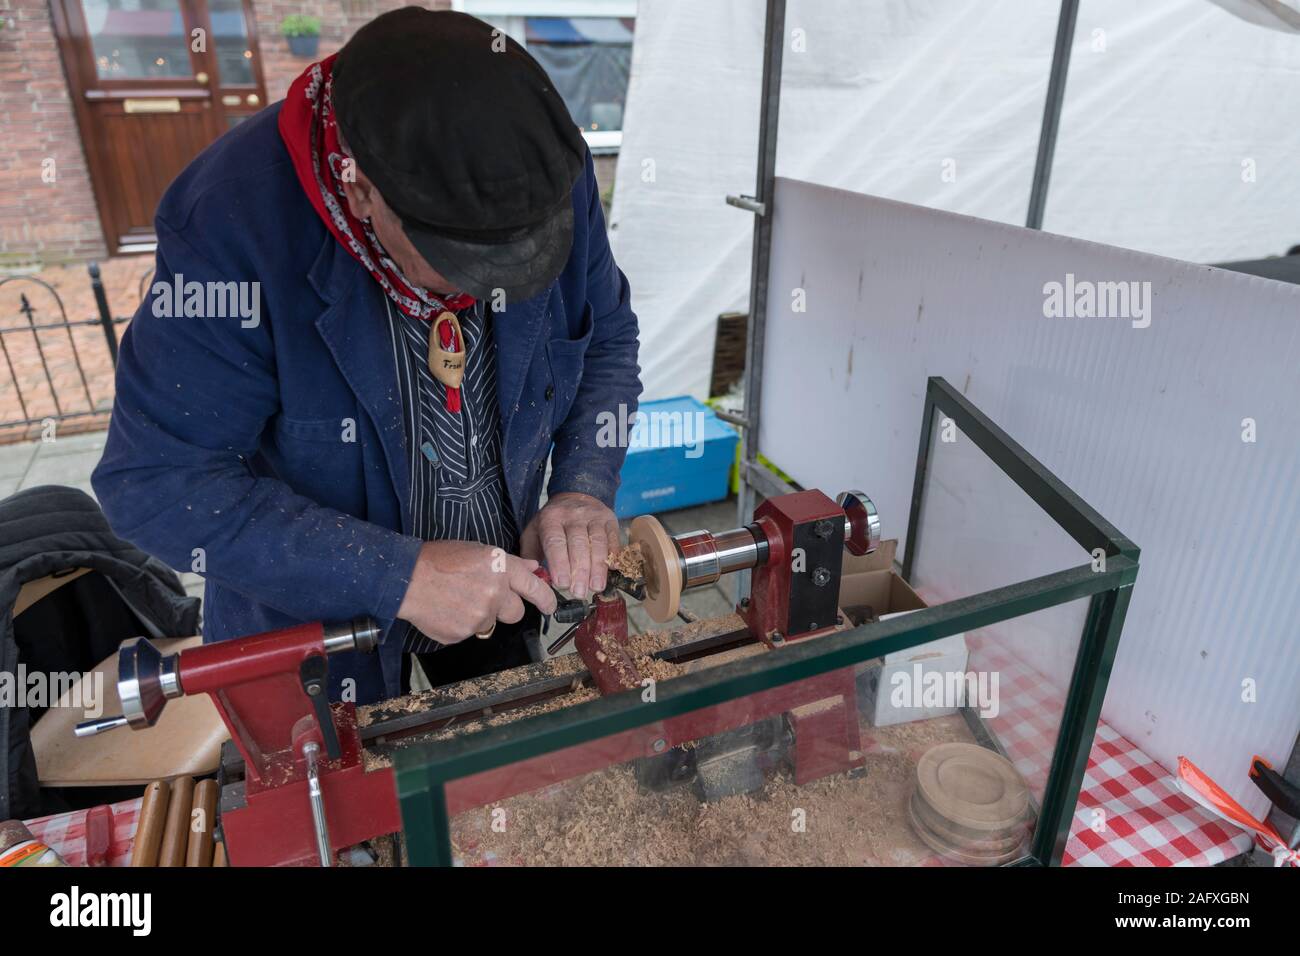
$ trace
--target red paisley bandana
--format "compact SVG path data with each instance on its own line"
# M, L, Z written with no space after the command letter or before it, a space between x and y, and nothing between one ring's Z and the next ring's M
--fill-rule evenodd
M306 195L328 229L350 254L368 270L399 310L415 318L431 320L444 311L459 311L475 303L473 297L465 294L443 297L408 282L380 243L368 220L358 220L351 212L345 198L342 175L348 158L341 148L332 103L332 70L335 54L310 66L292 83L278 118L278 127ZM447 409L460 411L459 389L447 388ZM450 333L448 324L442 325L442 348L461 347Z
M473 297L463 294L443 298L408 282L383 248L369 223L353 216L345 199L342 177L346 156L341 148L332 105L332 70L335 54L318 63L313 64L292 83L278 119L279 129L308 198L329 230L372 275L399 308L412 317L431 319L443 311L456 311L473 304Z

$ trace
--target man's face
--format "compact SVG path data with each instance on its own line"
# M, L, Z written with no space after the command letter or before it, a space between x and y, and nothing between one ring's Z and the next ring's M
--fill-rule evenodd
M429 265L414 247L404 232L400 219L387 204L372 182L356 167L356 182L344 182L343 187L351 211L358 219L368 219L380 242L406 278L411 282L438 295L446 296L461 292L452 283Z

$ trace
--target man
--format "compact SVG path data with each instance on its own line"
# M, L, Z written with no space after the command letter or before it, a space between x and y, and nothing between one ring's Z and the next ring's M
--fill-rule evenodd
M519 46L472 16L410 7L383 15L361 29L337 55L312 66L293 85L286 99L236 127L197 158L170 187L157 212L158 254L154 286L122 341L113 424L93 486L116 532L177 568L206 576L204 640L219 640L311 620L371 615L387 628L378 655L331 660L333 691L363 703L406 690L408 652L416 652L435 685L525 661L521 628L554 608L553 591L532 572L543 560L557 585L583 597L605 586L607 554L619 543L612 503L625 450L598 443L597 413L635 405L639 392L637 327L626 280L611 257L590 156L566 109L540 66ZM538 511L546 460L554 445L546 506Z

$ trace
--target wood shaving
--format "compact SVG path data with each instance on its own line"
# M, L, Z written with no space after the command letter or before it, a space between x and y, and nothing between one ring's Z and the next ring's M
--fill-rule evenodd
M597 659L604 663L607 659L613 662L614 668L624 680L632 686L641 686L640 681L648 678L658 682L681 676L682 670L672 663L654 656L654 652L663 644L663 634L653 632L630 640L625 644L620 644L614 636L602 633L595 636L600 649L597 653ZM622 663L626 658L636 670L635 679L624 672ZM616 647L622 650L621 654L615 651Z
M636 542L626 545L606 558L607 566L632 579L640 579L644 577L645 569L645 559L640 542Z
M363 727L382 720L418 713L448 704L478 700L499 694L540 679L564 675L577 675L585 670L585 664L575 655L565 655L542 663L503 670L480 677L440 686L427 691L417 692L357 708L358 725Z
M614 635L599 632L594 638L597 645L596 660L602 664L607 664L624 687L639 687L641 676L637 662L632 660L627 650Z

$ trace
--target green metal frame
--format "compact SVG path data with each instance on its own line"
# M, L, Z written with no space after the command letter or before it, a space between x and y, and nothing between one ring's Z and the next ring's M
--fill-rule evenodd
M856 664L877 657L1085 598L1090 602L1044 796L1026 864L1054 865L1060 862L1138 567L1139 549L940 377L928 381L903 571L904 579L911 571L933 424L940 410L1006 474L1089 553L1101 547L1108 556L1103 571L1089 563L813 640L788 644L777 653L745 659L658 684L655 701L645 702L635 689L446 741L405 747L394 752L397 789L409 862L413 865L451 865L452 855L445 786L451 781Z

